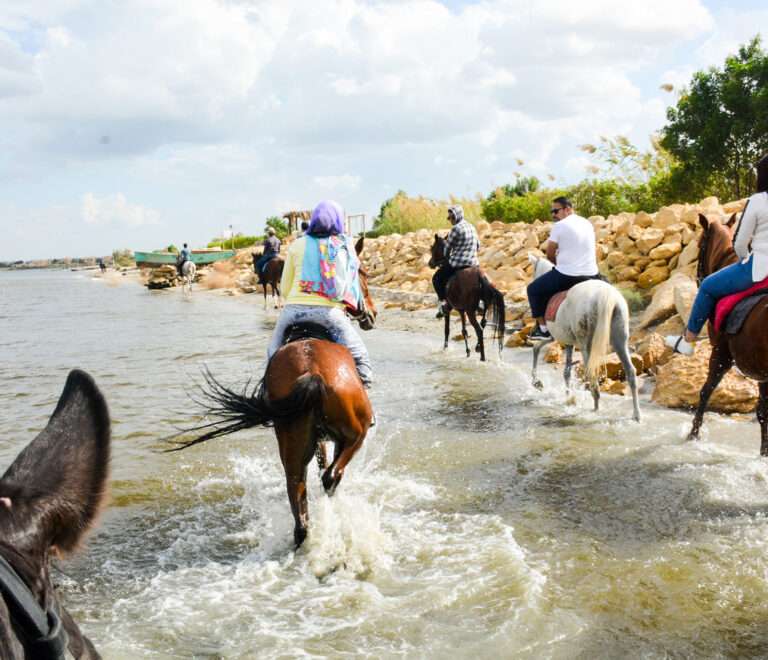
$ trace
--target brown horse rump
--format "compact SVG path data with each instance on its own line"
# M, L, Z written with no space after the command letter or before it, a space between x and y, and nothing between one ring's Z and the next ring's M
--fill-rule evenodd
M547 305L545 313L545 321L549 321L554 322L559 308L566 298L569 290L565 290L554 294L550 299Z
M750 296L739 301L728 315L725 321L725 333L734 335L739 333L743 324L756 305L768 297L768 290L762 290L761 292Z

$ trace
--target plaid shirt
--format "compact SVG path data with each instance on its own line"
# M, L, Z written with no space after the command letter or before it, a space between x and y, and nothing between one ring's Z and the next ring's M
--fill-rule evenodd
M479 242L475 227L464 219L453 226L446 240L446 246L448 253L448 262L451 267L456 268L479 265L477 254L479 247Z

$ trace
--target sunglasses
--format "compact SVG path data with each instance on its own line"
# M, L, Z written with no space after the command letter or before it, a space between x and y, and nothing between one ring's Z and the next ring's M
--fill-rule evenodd
M550 211L552 215L556 215L556 214L564 209L561 208L552 208Z

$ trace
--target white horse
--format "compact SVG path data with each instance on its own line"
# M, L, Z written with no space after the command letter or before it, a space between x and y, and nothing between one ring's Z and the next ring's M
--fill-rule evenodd
M188 260L182 265L182 274L181 278L182 282L182 292L186 295L191 297L192 287L196 274L196 266L192 261Z
M570 399L570 379L574 344L579 347L583 356L584 374L594 400L594 410L598 411L600 393L598 385L599 372L609 341L621 362L631 390L633 403L633 420L640 421L640 413L638 399L636 373L630 357L628 344L629 334L629 311L626 301L616 288L601 280L588 280L573 286L557 312L555 321L547 321L547 327L553 339L538 342L533 346L533 385L541 390L543 386L536 375L538 357L541 347L555 340L565 345L566 362L564 372L567 395ZM547 258L530 255L529 259L534 267L534 280L552 269L554 265Z

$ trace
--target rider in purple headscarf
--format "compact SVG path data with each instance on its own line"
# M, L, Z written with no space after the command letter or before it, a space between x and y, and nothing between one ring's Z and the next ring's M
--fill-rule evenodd
M313 211L311 216L310 223L307 233L318 238L327 237L331 235L338 235L344 233L344 212L341 206L333 200L324 200L317 205Z
M372 383L372 367L366 347L344 310L358 307L361 296L358 277L359 262L349 236L344 235L344 210L337 202L326 200L317 205L312 214L308 230L291 244L287 250L281 283L281 288L286 304L277 322L267 351L269 359L281 347L287 327L299 323L313 323L325 327L333 340L347 347L353 357L362 383L367 387Z

